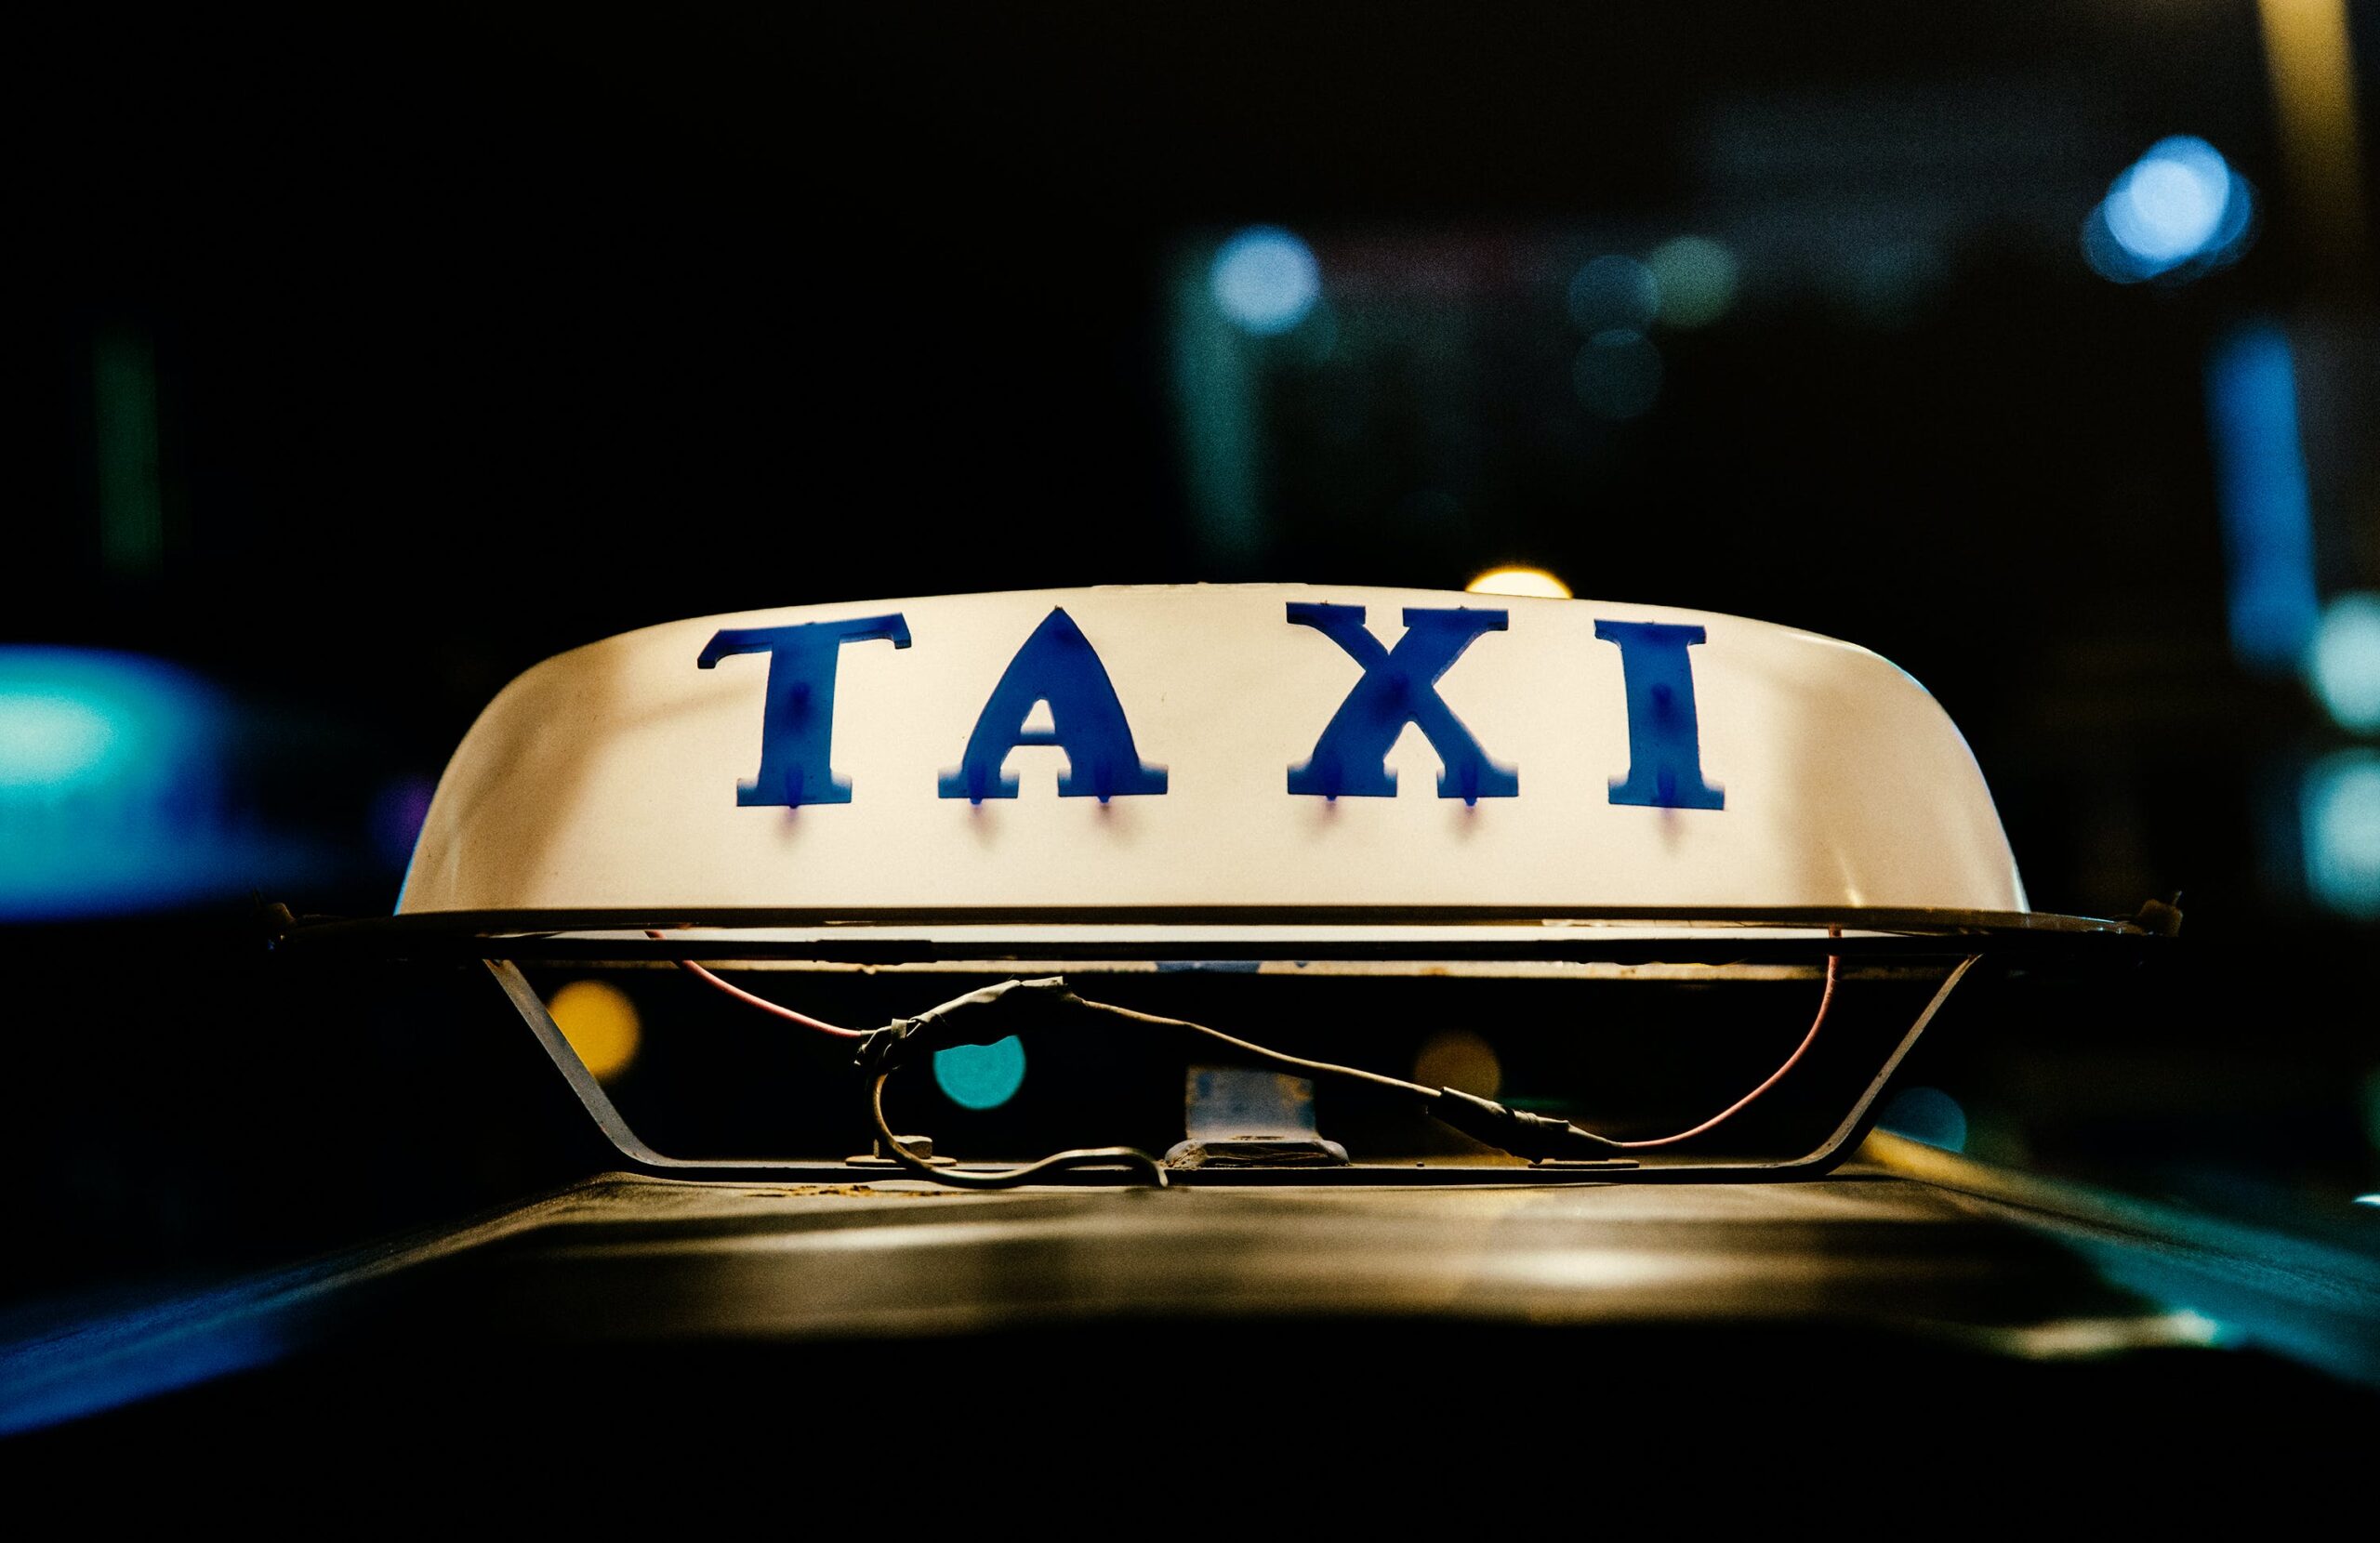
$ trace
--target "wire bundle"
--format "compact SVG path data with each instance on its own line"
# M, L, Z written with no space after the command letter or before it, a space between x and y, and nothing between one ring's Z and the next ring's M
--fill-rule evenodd
M1774 1088L1805 1056L1829 1017L1839 979L1840 956L1829 956L1821 997L1809 1028L1791 1056L1741 1099L1695 1127L1663 1137L1628 1141L1609 1139L1562 1120L1515 1109L1460 1089L1430 1087L1361 1068L1293 1056L1201 1024L1081 998L1059 977L1014 979L978 990L871 1032L838 1026L744 991L694 961L679 960L681 968L738 1001L812 1030L855 1041L855 1064L871 1075L867 1110L884 1153L902 1167L944 1185L972 1189L1007 1189L1063 1168L1121 1165L1137 1170L1158 1188L1168 1183L1163 1164L1144 1151L1124 1146L1064 1150L1032 1163L996 1170L936 1167L905 1147L892 1131L883 1113L883 1088L894 1071L917 1055L963 1044L990 1044L1061 1017L1098 1017L1183 1033L1219 1045L1248 1060L1298 1075L1355 1081L1419 1098L1431 1114L1468 1136L1531 1161L1606 1156L1611 1153L1669 1146L1700 1137L1731 1119Z

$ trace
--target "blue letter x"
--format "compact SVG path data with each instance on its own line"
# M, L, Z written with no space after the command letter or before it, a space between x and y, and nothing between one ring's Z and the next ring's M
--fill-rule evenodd
M1406 631L1391 651L1364 626L1365 607L1289 601L1286 619L1322 631L1362 666L1364 674L1331 718L1306 761L1289 770L1288 792L1325 797L1395 797L1397 782L1385 758L1407 724L1419 726L1443 764L1437 788L1440 798L1461 797L1468 805L1481 798L1517 796L1517 770L1495 763L1436 692L1436 682L1480 633L1507 627L1506 610L1408 608L1402 613Z

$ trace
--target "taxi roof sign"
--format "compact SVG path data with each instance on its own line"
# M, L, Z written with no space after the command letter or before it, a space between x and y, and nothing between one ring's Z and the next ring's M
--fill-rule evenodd
M1279 917L1379 911L1660 917L1936 912L2023 922L2029 904L1986 785L1964 740L1923 687L1872 652L1805 632L1732 616L1639 605L1378 588L1250 585L1044 590L791 608L663 624L579 648L536 666L502 691L469 731L438 785L398 909L400 914L714 911L793 916L1025 915L1054 920L1231 908Z

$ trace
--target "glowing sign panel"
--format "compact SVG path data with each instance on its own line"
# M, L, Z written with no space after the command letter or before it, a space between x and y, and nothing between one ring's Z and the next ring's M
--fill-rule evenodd
M670 624L592 645L538 666L499 695L459 750L433 802L401 911L712 907L1067 911L1146 906L1876 907L2021 912L2027 905L1989 796L1956 729L1916 684L1876 656L1839 642L1739 618L1598 602L1277 586L1024 592L832 606Z

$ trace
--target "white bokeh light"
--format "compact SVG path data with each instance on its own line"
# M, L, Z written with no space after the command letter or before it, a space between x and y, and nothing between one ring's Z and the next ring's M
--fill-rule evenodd
M2219 152L2202 138L2182 136L2161 140L2118 179L2106 201L2109 230L2124 250L2146 262L2167 264L2181 261L2201 252L2220 230L2231 192L2231 170Z
M2195 136L2173 136L2157 142L2118 177L2083 223L2082 246L2087 261L2107 279L2128 284L2167 275L2186 279L2228 261L2246 246L2254 201L2252 190L2211 143Z
M2356 749L2326 758L2308 770L2302 796L2301 815L2307 887L2313 899L2332 910L2359 919L2380 919L2380 753Z
M1256 226L1237 231L1219 247L1210 270L1210 293L1223 315L1243 331L1266 337L1291 330L1312 311L1320 295L1320 268L1310 247L1293 233L1278 227Z
M2334 600L2322 613L2307 658L2308 681L2328 713L2345 729L2366 733L2380 732L2380 594L2358 591Z

